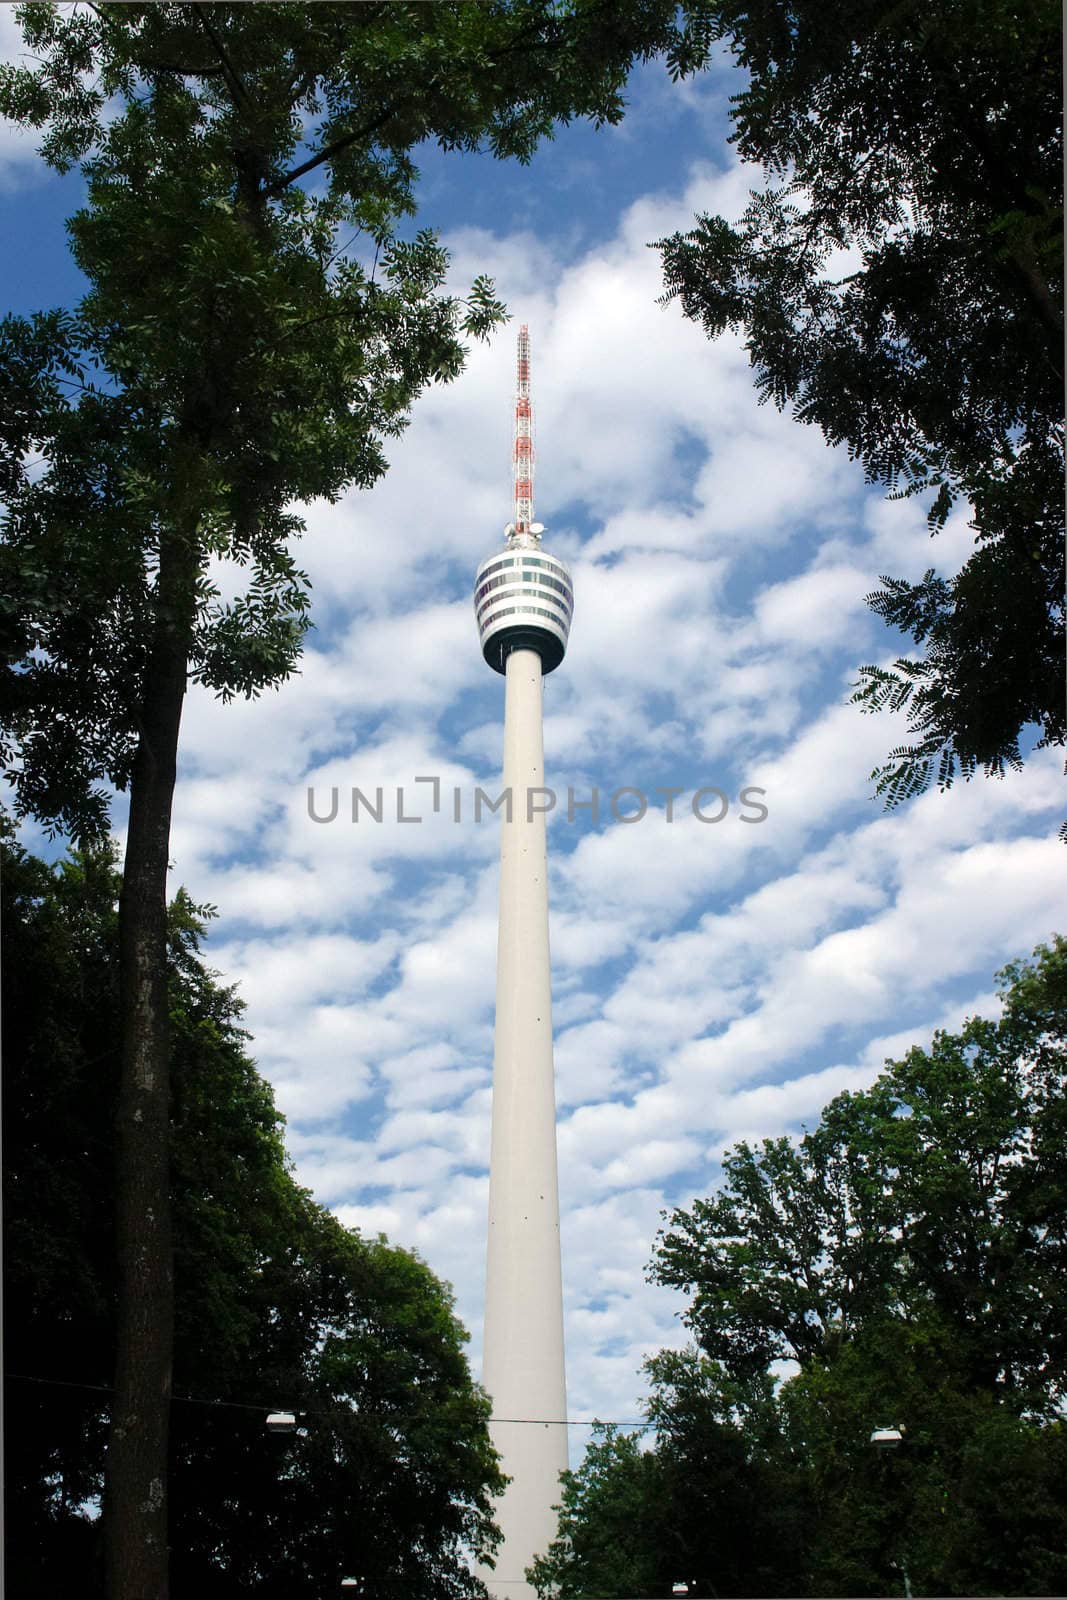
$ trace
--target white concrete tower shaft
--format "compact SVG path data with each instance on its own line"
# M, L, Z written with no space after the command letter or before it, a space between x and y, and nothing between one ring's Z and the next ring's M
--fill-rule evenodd
M506 545L482 562L475 577L474 607L486 664L505 676L504 788L511 800L502 812L498 952L483 1380L493 1407L492 1436L510 1482L495 1512L503 1534L494 1571L481 1573L497 1600L534 1600L523 1572L556 1536L559 1476L568 1464L549 942L542 711L542 679L563 661L573 612L573 587L567 565L541 547L542 524L533 521L533 460L529 333L523 325L518 340L514 465L515 521L505 527Z
M511 793L511 813L502 812L498 954L483 1379L493 1403L492 1437L511 1482L498 1505L497 1518L503 1533L495 1571L485 1577L491 1591L504 1600L534 1596L523 1575L534 1556L545 1551L556 1533L559 1476L568 1463L550 971L542 717L542 657L535 648L514 648L507 654L503 786Z

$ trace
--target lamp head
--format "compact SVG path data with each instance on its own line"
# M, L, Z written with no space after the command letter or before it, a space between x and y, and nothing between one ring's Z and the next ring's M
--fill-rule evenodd
M870 1444L875 1448L883 1451L896 1449L902 1442L904 1429L896 1427L876 1428L870 1435Z

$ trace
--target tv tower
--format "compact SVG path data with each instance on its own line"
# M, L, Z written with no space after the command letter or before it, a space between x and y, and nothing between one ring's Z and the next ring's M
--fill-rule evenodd
M483 1381L493 1403L492 1437L510 1481L496 1511L503 1535L494 1571L481 1574L499 1600L533 1600L523 1571L556 1535L559 1475L568 1465L549 943L542 718L542 677L562 662L568 638L574 596L568 567L540 547L543 525L533 520L533 449L528 328L519 331L514 452L515 518L505 529L506 547L481 563L475 581L474 604L484 658L506 678L503 783L511 801L502 809L499 916Z

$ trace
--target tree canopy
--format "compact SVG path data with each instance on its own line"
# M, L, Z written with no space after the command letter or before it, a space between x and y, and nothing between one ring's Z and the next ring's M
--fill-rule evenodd
M650 1275L684 1292L692 1349L663 1351L648 1360L650 1441L603 1432L564 1486L559 1538L534 1568L540 1594L566 1597L665 1596L683 1582L691 1595L882 1595L903 1592L905 1571L916 1594L1054 1594L1067 1580L1064 1251L1067 1247L1067 941L1058 939L1004 971L1000 1019L975 1019L890 1063L867 1092L838 1096L803 1137L739 1144L725 1156L720 1190L671 1215L656 1244ZM900 1427L904 1443L886 1455L871 1448L870 1435L879 1427Z
M1067 1246L1067 1170L1061 1138L1067 1101L1067 941L1059 940L1028 963L1004 969L1004 1013L997 1021L971 1018L958 1034L937 1033L928 1049L916 1046L863 1093L841 1095L826 1108L817 1127L795 1143L786 1138L736 1146L723 1160L723 1185L714 1196L673 1214L657 1245L653 1277L692 1294L685 1318L704 1350L739 1378L763 1370L774 1360L827 1363L861 1330L888 1317L902 1324L937 1323L951 1344L962 1382L1001 1398L1020 1414L1054 1416L1062 1405L1067 1362L1064 1251Z
M694 230L661 241L667 293L713 337L731 328L744 334L760 397L786 407L862 462L868 477L899 494L927 494L931 532L940 530L958 499L972 506L976 546L959 573L941 577L932 566L918 583L886 577L867 603L922 649L890 666L865 665L855 699L866 710L907 708L911 743L893 751L874 776L889 804L956 775L999 774L1022 761L1021 737L1034 728L1047 745L1064 742L1063 470L1062 101L1059 9L1046 0L985 0L962 7L947 0L886 6L878 0L799 0L755 7L719 0L708 8L711 34L726 40L749 81L733 101L734 141L741 156L764 165L770 181L737 224L703 215Z
M695 1352L662 1351L645 1365L652 1386L648 1409L655 1439L600 1425L578 1469L563 1476L558 1537L530 1571L543 1600L606 1600L610 1597L667 1597L682 1583L693 1596L796 1594L796 1574L803 1570L804 1522L812 1506L805 1482L784 1444L770 1381L740 1385Z
M394 1597L396 1588L456 1600L482 1591L467 1570L466 1552L486 1543L498 1477L487 1431L488 1401L471 1380L449 1292L412 1253L347 1230L294 1183L281 1143L281 1119L247 1052L239 999L206 968L201 950L203 913L180 895L171 908L171 1000L175 1046L173 1121L176 1282L175 1395L171 1442L173 1581L179 1593L319 1596L350 1575L369 1596ZM100 1496L110 1396L115 1292L113 1233L113 1102L118 1082L116 905L119 881L110 849L89 851L52 870L8 842L3 850L5 975L4 1140L7 1401L8 1577L23 1592L103 1593L99 1523L87 1513ZM263 1424L269 1408L297 1410L304 1434L269 1438Z

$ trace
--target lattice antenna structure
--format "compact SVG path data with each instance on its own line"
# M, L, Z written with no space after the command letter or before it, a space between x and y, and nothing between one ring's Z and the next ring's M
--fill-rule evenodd
M515 434L513 447L514 519L505 529L509 542L539 543L543 525L533 521L534 452L532 408L530 385L530 343L528 325L522 325L519 330L517 348L517 376L515 406Z
M532 650L540 656L542 676L558 667L566 651L573 606L572 580L567 565L541 547L544 524L533 520L533 446L530 383L530 339L527 325L519 328L513 459L515 519L505 526L506 548L487 558L479 567L475 584L475 608L484 657L493 670L506 675L508 655L515 650Z

